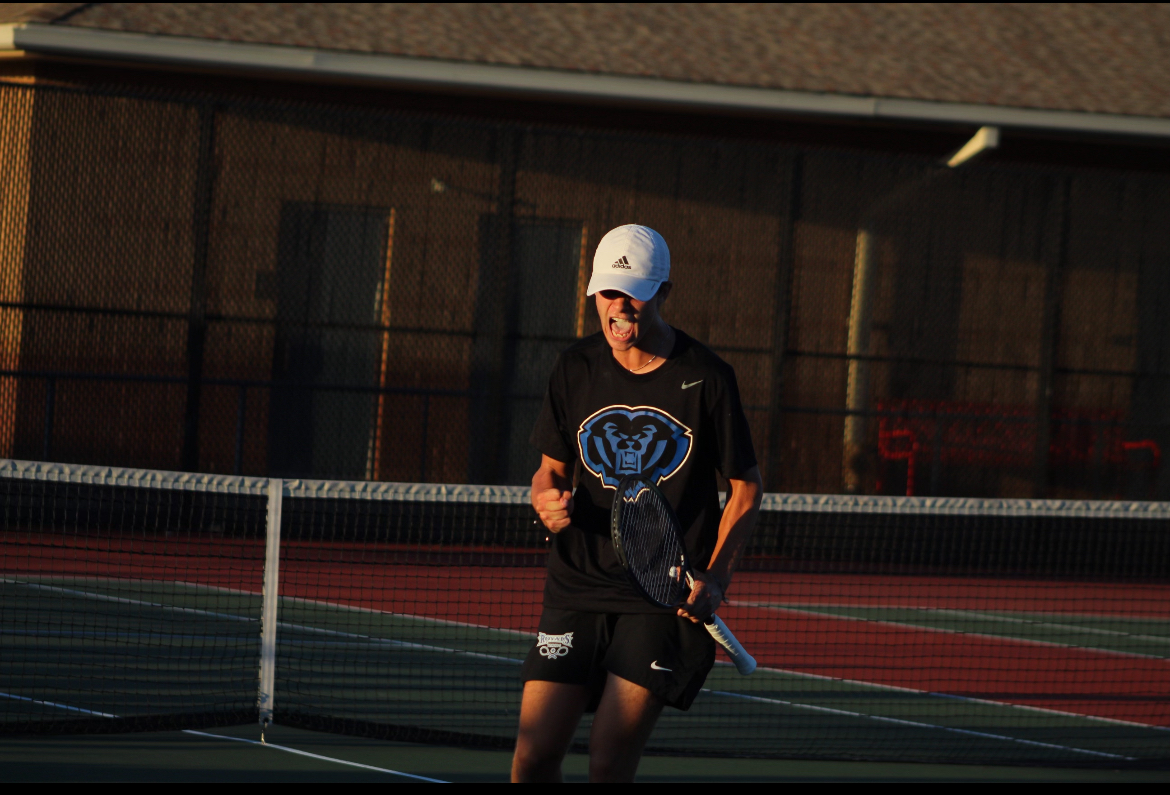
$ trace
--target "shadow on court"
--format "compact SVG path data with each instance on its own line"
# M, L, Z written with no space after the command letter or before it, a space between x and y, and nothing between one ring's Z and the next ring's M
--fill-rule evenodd
M511 757L508 753L390 743L276 727L270 728L266 738L270 743L335 760L313 758L252 744L175 732L144 734L10 738L0 739L0 771L7 782L62 781L270 782L283 780L329 782L410 781L404 777L343 763L347 762L447 781L506 781ZM1170 771L1120 771L866 763L647 757L642 763L640 781L955 781L1021 781L1170 782ZM566 761L565 772L568 780L584 780L588 761L577 754ZM212 730L208 733L253 740L258 739L257 726Z

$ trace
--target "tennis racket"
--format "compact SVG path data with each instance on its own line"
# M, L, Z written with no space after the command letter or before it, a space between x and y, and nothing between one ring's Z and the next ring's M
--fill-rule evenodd
M611 515L611 534L616 554L633 585L648 602L663 608L676 609L685 603L695 583L683 540L681 526L673 509L663 494L649 478L638 475L624 477L617 488ZM712 615L705 627L717 643L727 651L740 674L747 675L755 670L756 662L717 616Z

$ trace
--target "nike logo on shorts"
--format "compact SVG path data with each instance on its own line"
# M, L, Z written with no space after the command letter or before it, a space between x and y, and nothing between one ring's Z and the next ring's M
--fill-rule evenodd
M684 390L699 384L703 382L700 380L695 382L689 383L683 382L681 388Z
M655 659L650 666L652 670L672 672L672 669L666 668L659 665Z

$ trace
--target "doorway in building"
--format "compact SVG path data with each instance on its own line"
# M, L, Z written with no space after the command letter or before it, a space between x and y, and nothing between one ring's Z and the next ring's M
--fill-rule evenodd
M275 289L277 312L268 430L269 471L272 476L347 479L368 479L376 445L378 396L369 388L378 386L382 364L384 296L388 279L393 215L389 209L286 202L281 213L279 257Z
M551 370L559 353L583 333L587 274L585 263L586 232L581 221L547 219L515 220L513 228L513 264L508 311L508 335L504 346L503 369L505 432L501 441L501 483L528 484L540 462L540 454L529 443L529 436L541 406Z

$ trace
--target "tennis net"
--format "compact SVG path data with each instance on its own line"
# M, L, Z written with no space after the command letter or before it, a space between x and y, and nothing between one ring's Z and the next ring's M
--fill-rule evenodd
M531 645L539 615L548 543L521 488L280 480L128 470L0 460L0 733L109 732L232 725L268 718L284 725L405 741L510 748L518 718L520 663ZM1170 504L810 496L767 494L757 531L720 614L761 664L758 673L742 678L722 659L688 714L667 710L650 740L649 753L1040 765L1170 767ZM587 742L587 719L576 744Z

